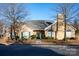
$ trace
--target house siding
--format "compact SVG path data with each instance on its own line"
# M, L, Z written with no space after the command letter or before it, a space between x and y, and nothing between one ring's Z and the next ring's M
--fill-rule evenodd
M51 31L55 33L56 30L57 32L57 39L59 40L63 40L64 39L65 27L64 28L65 24L64 19L64 14L58 14L57 18L57 22L56 22L53 24L52 24L46 28L44 29L49 32L47 33L49 34L46 34L46 37L48 35L49 37L50 33L49 35L50 28L51 30ZM75 32L76 28L75 28L71 25L66 23L66 38L70 38L75 37ZM55 37L55 35L53 34L51 35Z
M71 32L66 32L66 38L75 38L75 32L73 31ZM51 37L51 32L49 35L49 31L47 32L46 30L45 35L47 37ZM52 32L52 37L55 38L55 32ZM60 35L62 36L62 32ZM64 35L64 34L63 33L63 35Z
M50 33L52 32L50 31L46 32L45 35L47 37L51 37L52 34L52 37L55 37L55 32Z

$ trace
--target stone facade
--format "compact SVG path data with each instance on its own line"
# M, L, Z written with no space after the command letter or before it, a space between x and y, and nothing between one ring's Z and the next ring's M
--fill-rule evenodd
M52 37L54 37L55 38L55 33L58 40L63 40L64 39L64 32L65 32L64 28L65 29L64 25L65 26L65 22L64 22L64 15L63 14L58 14L58 16L57 16L57 21L49 26L45 28L45 31L46 31L46 37L50 35L47 33L52 32ZM72 38L72 37L75 38L75 30L77 29L75 28L71 25L70 24L66 24L66 38ZM52 30L50 31L50 30ZM56 32L56 31L58 31ZM51 33L50 34L51 35ZM57 33L57 34L56 34Z
M60 40L64 39L64 27L65 23L64 22L64 15L62 14L58 14L57 21L57 28L58 26L57 31L57 39Z

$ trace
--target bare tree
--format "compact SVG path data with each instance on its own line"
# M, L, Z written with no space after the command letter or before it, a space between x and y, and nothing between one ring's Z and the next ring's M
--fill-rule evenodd
M74 20L73 26L78 30L78 21L79 20L75 19Z
M77 16L79 12L79 8L75 6L78 6L78 4L68 3L60 3L62 4L57 4L56 8L55 9L51 9L57 12L57 14L60 13L64 14L64 24L65 22L64 28L65 26L64 31L65 31L64 34L64 40L66 40L66 26L67 22L71 21L72 20Z
M5 17L5 19L10 21L11 23L11 39L12 37L12 31L14 34L15 39L17 39L16 36L16 32L19 32L16 30L20 29L20 23L19 22L23 20L27 15L28 14L26 9L23 8L22 4L18 4L12 3L14 4L10 3L12 4L4 4L8 6L3 10L2 9L0 14L4 17ZM18 25L19 23L19 27ZM17 27L18 27L18 28L17 29Z
M4 32L4 24L1 20L0 23L0 36L1 38L4 33L3 30Z

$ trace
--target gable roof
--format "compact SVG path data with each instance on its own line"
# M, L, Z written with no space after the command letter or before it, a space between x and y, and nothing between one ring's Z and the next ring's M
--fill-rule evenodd
M44 30L48 30L46 29L51 28L51 26L53 26L57 23L55 22L53 23L44 29Z
M27 27L28 27L34 30L43 30L47 27L52 24L50 21L44 20L30 20L32 21L28 21L25 23Z
M44 30L48 30L47 29L52 27L50 26L56 26L54 25L58 22L56 20L55 22L44 29ZM75 30L77 29L72 25L67 23L66 25L67 25L74 29Z

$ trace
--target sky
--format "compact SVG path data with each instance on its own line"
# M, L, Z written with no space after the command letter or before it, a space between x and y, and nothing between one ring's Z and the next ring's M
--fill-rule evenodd
M52 11L52 8L57 6L55 5L57 4L47 3L30 3L26 5L28 9L29 13L29 18L32 20L46 20L53 19L51 18L54 14L55 16L55 11Z
M55 7L56 7L57 4L53 3L55 4L51 3L22 3L24 4L18 3L21 5L23 5L23 9L27 10L28 12L28 17L27 17L22 21L33 20L50 20L50 21L54 19L54 18L51 17L56 14L55 11L50 10ZM2 9L2 11L7 8L8 8L8 5L5 3L1 4L0 5L0 9ZM0 16L0 20L6 23L7 24L9 24L9 22L10 21L6 20L5 19L1 14Z
M57 13L55 10L51 10L55 8L59 5L57 3L23 3L23 4L19 3L20 5L23 5L23 8L28 11L28 17L27 16L25 20L55 20L56 19ZM5 9L5 7L7 8L6 4L4 3L3 5L0 5L1 10L3 8ZM72 11L77 8L79 9L79 5L78 5L75 8L73 8L73 10L70 10ZM1 19L1 16L0 16ZM5 5L3 6L3 5ZM3 7L2 7L3 6ZM5 6L5 7L4 6ZM74 14L74 13L73 14Z
M24 3L19 5L24 5L22 7L28 11L28 17L26 17L26 19L35 20L45 20L54 19L51 17L55 15L56 17L56 12L51 10L53 9L51 8L54 8L58 5L54 3ZM7 7L8 6L4 3L5 4L0 4L0 8L2 9L6 9ZM1 19L1 15L0 17Z
M29 4L25 4L25 8L26 6L29 12L29 16L28 19L33 20L55 20L57 15L56 11L55 10L51 10L58 6L56 3L27 3ZM79 9L79 4L77 5L76 3L76 6L71 9L74 9L70 11L72 11L78 9ZM73 16L75 13L74 11Z

